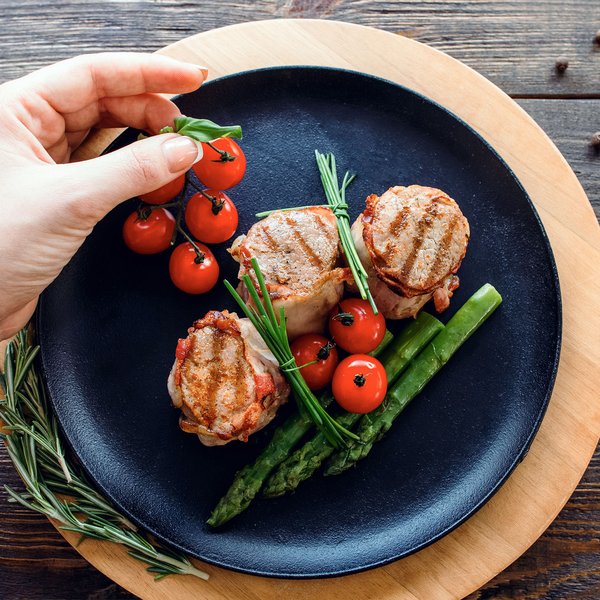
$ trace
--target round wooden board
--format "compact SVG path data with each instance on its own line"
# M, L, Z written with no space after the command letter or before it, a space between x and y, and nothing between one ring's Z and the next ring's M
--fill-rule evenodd
M333 21L309 20L277 20L242 24L201 33L159 51L163 54L209 67L211 78L254 68L292 64L334 66L373 74L406 86L442 104L476 129L498 152L518 176L536 206L554 248L562 288L564 329L561 361L554 391L546 416L528 454L497 494L473 517L444 538L420 552L384 567L343 578L304 581L261 578L198 564L212 576L208 582L189 577L169 577L157 583L119 546L87 540L76 548L92 564L130 592L147 599L264 599L286 597L331 599L352 597L386 599L462 598L483 585L521 555L546 529L572 494L597 444L600 424L597 384L600 379L600 313L597 299L600 295L600 231L595 215L573 171L547 136L515 102L482 76L447 55L412 40L370 28ZM96 157L120 131L110 130L97 133L80 149L77 159ZM74 545L78 537L61 532Z

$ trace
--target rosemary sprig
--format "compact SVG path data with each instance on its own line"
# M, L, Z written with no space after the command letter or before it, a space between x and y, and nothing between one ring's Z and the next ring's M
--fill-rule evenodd
M1 435L11 459L25 486L25 491L18 492L4 485L11 500L59 522L62 529L79 533L83 537L123 544L132 556L148 565L147 569L157 580L171 574L186 574L208 580L208 574L196 568L185 556L150 542L130 521L110 506L92 486L80 468L66 458L56 419L49 409L44 389L37 374L34 361L40 347L32 346L29 334L24 329L8 345L5 353L4 374L0 376L4 397L0 402Z
M246 304L227 279L223 282L241 309L255 327L275 357L291 386L300 410L305 410L330 443L336 447L345 446L345 438L357 439L355 435L341 425L329 415L309 388L299 371L291 350L286 330L286 320L284 306L280 308L279 318L277 317L257 260L252 258L251 263L262 297L262 301L249 274L245 274L242 278L254 305Z
M361 262L354 245L349 223L348 206L345 199L345 192L356 176L345 172L341 187L338 181L335 157L332 153L324 154L315 149L315 156L325 194L330 207L336 217L341 244L356 285L362 299L367 299L376 315L378 311L368 285L368 275Z

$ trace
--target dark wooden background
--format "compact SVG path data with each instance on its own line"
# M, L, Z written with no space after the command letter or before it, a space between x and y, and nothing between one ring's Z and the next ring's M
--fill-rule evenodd
M244 21L271 18L330 18L374 26L427 43L470 65L510 94L545 130L564 154L582 183L596 211L600 215L600 152L590 146L589 137L600 128L600 44L594 42L595 31L600 30L600 0L388 0L288 0L236 2L231 0L181 1L167 0L121 1L59 0L0 1L0 82L15 78L54 61L87 52L114 50L154 50L197 32ZM526 554L468 600L507 599L600 600L600 455L598 451L573 496L553 524ZM129 594L88 565L57 533L44 518L6 502L7 496L0 490L0 598L59 600L131 598ZM20 485L3 446L0 450L0 484ZM567 57L570 65L563 77L556 74L554 64L559 55Z

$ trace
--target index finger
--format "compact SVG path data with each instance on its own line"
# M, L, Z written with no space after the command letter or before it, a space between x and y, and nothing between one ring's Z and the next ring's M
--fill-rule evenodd
M63 113L74 112L100 99L110 97L123 97L148 93L181 93L190 92L198 88L205 79L207 73L205 68L160 55L140 53L100 53L80 56L51 65L24 77L21 82L33 87L32 91L39 94L58 112Z

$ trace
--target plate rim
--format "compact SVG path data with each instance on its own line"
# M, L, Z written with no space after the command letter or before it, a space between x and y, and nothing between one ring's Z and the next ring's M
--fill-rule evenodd
M550 240L536 207L524 186L513 170L495 148L472 126L461 117L437 101L407 86L377 75L358 70L325 65L301 64L260 67L234 72L209 80L202 87L216 85L227 80L268 72L303 71L340 73L354 77L358 76L396 87L445 113L476 137L508 173L523 194L541 233L545 252L550 263L553 292L557 310L555 346L552 365L542 405L536 416L533 426L513 461L504 474L483 498L461 517L436 535L411 549L388 558L351 568L311 573L286 573L240 567L200 555L185 548L180 544L167 539L130 512L107 491L95 478L86 463L72 445L65 432L62 421L55 412L64 441L73 454L81 464L95 486L126 516L163 544L209 564L240 573L261 577L299 580L340 577L362 572L386 565L416 553L433 544L453 531L476 513L497 493L527 454L545 416L554 388L558 371L563 338L563 304L557 265ZM35 313L35 327L40 347L39 362L41 377L45 387L49 375L45 364L42 340L39 335L45 294L42 294ZM125 128L100 154L105 154L113 150L122 136L135 128ZM55 406L51 395L46 388L48 398L54 410ZM187 94L178 94L171 98L175 100Z

